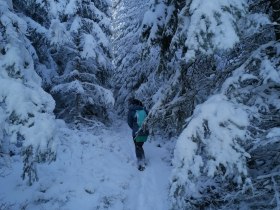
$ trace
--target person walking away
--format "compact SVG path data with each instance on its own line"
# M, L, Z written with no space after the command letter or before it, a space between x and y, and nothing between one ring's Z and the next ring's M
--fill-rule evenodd
M144 142L147 140L149 134L147 129L143 128L143 123L148 113L144 106L143 106L142 102L134 98L129 99L129 104L128 119L127 119L129 127L132 129L132 135L135 147L135 151L138 165L138 170L143 171L145 168L145 155L143 147Z

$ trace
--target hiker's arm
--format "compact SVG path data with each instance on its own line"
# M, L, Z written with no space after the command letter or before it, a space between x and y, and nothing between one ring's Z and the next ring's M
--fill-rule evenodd
M130 128L132 129L133 125L133 115L132 111L129 111L128 113L128 117L127 121Z

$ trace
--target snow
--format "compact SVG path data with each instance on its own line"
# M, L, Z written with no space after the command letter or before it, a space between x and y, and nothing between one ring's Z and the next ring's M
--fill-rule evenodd
M144 16L142 24L143 31L144 30L150 29L148 43L152 42L157 36L156 32L157 33L160 27L163 27L165 18L164 16L166 8L166 6L162 3L156 5L154 10L152 11L147 11Z
M235 1L227 0L229 1L219 0L214 1L200 0L192 0L189 6L188 3L182 10L180 15L183 25L182 31L187 37L185 44L190 50L186 55L186 59L192 59L194 56L194 51L198 50L204 53L210 54L214 52L215 49L227 49L232 47L240 40L236 31L236 26L237 18L235 14L237 10L239 15L241 15L244 13L246 4L244 0L240 1Z
M71 129L56 120L53 114L55 102L41 87L43 81L34 70L34 66L44 72L52 68L37 63L39 58L27 35L30 29L36 29L36 33L46 34L51 44L61 46L70 45L72 34L81 32L88 25L87 34L79 35L80 40L79 50L81 57L89 63L94 60L105 69L110 57L105 52L111 50L111 40L107 37L110 30L110 18L96 7L93 2L89 2L94 21L88 18L88 14L81 18L76 14L83 1L79 0L64 0L35 1L42 6L48 5L51 24L49 29L45 28L50 24L40 24L22 14L11 13L13 5L12 0L0 1L1 22L4 29L0 36L2 49L0 55L0 130L0 209L59 209L72 210L81 209L168 210L170 205L169 196L179 195L186 201L184 196L190 194L192 198L200 198L200 185L209 184L200 182L204 177L211 178L218 176L233 178L236 183L243 184L244 194L248 185L253 185L251 179L247 177L247 160L250 156L242 145L246 142L247 128L250 124L246 106L238 103L238 98L230 98L227 94L231 91L231 87L238 89L241 83L262 80L262 85L279 85L280 81L278 62L267 56L260 57L260 70L257 75L246 71L246 62L227 79L221 90L222 94L210 95L208 100L195 108L194 113L176 143L173 162L175 168L171 169L171 157L174 141L165 142L158 136L144 144L148 164L146 170L142 172L137 170L133 144L130 130L123 120L114 120L114 124L109 127L99 127ZM217 49L228 49L240 40L236 29L245 7L245 1L221 0L212 1L200 0L187 1L179 16L178 38L182 35L187 49L186 60L194 58L197 52L212 53ZM23 163L18 154L12 157L8 156L9 148L5 144L19 143L21 137L25 139L22 143L23 147L33 146L35 151L41 150L40 153L57 151L57 158L55 162L37 165L39 180L29 187L21 178ZM150 33L147 43L152 44L158 37L157 33L167 26L175 8L163 1L151 1L155 6L145 13L138 6L139 20L144 16L142 27ZM89 100L93 105L98 99L102 107L108 104L114 105L113 91L96 84L87 83L93 88L87 91L83 82L74 80L51 89L53 93L59 92L67 97L68 93L90 94ZM136 76L134 69L140 67L132 61L138 59L141 46L138 41L138 18L133 10L126 20L130 21L125 41L116 50L120 58L124 54L120 48L129 49L129 56L123 59L122 67L132 67L131 75ZM149 89L155 89L156 94L152 94L154 105L152 114L162 106L168 85L175 86L181 73L179 69L166 87L154 80L154 88L150 88L147 84L142 84L135 93L137 97ZM243 26L248 34L257 32L265 25L270 24L269 17L261 14L254 14L247 17ZM270 93L269 99L258 97L255 101L254 109L267 110L271 107L279 110L279 97L277 91ZM268 139L263 145L279 141L280 127L272 127L265 134ZM156 46L150 50L151 63L157 66L159 50ZM272 178L275 189L277 206L280 205L277 181ZM125 24L121 22L115 29L123 30ZM222 174L219 168L222 164L226 171ZM166 30L165 35L173 35L173 31ZM65 22L57 18L66 17L70 20ZM126 88L132 85L124 78ZM178 94L169 105L179 100ZM66 70L64 76L70 78L71 74ZM51 75L45 76L51 85ZM137 85L137 78L134 78L133 87ZM180 58L182 53L179 49L176 53ZM179 191L185 186L185 195ZM79 70L73 70L72 75L78 74ZM126 34L118 32L116 38ZM169 186L170 176L173 183ZM148 69L150 63L142 69ZM241 93L246 94L250 89Z
M260 13L257 13L253 14L249 14L246 19L242 19L239 23L240 27L243 28L242 33L251 34L256 33L260 30L262 30L261 28L266 25L271 24L271 22L267 14Z
M92 35L88 34L83 34L83 51L81 53L81 57L87 59L87 58L91 58L95 59L96 57L96 51L95 53L97 46L97 45L96 41Z
M65 127L60 130L61 136L63 137L58 146L57 160L49 164L37 165L39 180L29 187L21 180L20 176L22 169L22 164L19 156L14 156L11 161L6 163L4 176L0 176L0 203L6 203L6 205L13 205L12 209L19 209L24 205L26 210L51 209L68 210L84 209L82 210L103 209L118 210L122 209L129 210L167 210L169 205L168 196L168 187L171 168L170 163L170 151L173 146L169 143L165 143L159 138L152 141L148 140L144 145L145 154L148 161L148 165L145 171L137 171L136 160L130 129L124 121L116 119L115 124L108 128L88 129L72 130ZM158 144L163 145L158 148Z
M100 102L109 107L114 105L115 104L115 100L113 94L113 92L112 91L102 87L103 86L95 85L94 86L96 89L98 94L96 94L97 95L99 94L100 96L97 98L101 101Z
M52 140L56 139L55 129L56 127L56 121L53 112L55 105L55 100L41 88L41 79L34 69L34 58L37 58L35 51L31 44L25 36L27 32L27 23L17 15L8 10L6 5L0 2L0 22L4 28L2 33L3 37L1 44L2 52L0 55L0 64L1 68L0 79L0 93L1 115L2 121L0 128L2 137L0 141L7 145L11 142L16 143L20 142L25 148L31 145L33 146L35 155L42 151L46 152L48 148L54 148ZM34 57L31 57L34 52Z
M61 92L65 94L71 92L75 92L81 94L83 94L85 91L80 81L76 80L73 81L68 83L62 84L56 86L51 90L55 93L56 92Z
M280 83L280 72L274 64L273 66L272 62L268 59L264 59L266 60L263 60L261 65L260 74L264 79L264 84L267 84L269 80L270 80L276 83Z
M62 24L59 19L53 19L51 23L50 30L51 44L56 45L62 45L70 41L70 36L68 31L67 31L65 26L63 22Z
M50 112L54 109L55 103L53 99L43 91L39 89L35 90L25 86L18 81L14 80L2 79L0 77L0 100L2 101L4 97L7 108L4 116L13 113L21 119L28 122L28 126L24 126L20 124L10 125L10 127L6 127L6 132L13 133L13 138L11 138L11 142L16 142L18 133L16 129L19 129L21 134L26 138L25 145L41 145L43 150L47 147L42 145L48 143L44 141L47 139L51 139L55 136L54 131L55 131L54 116L48 116ZM41 109L47 111L47 113L39 113ZM33 118L28 117L32 114L34 114Z
M67 1L61 1L53 0L49 0L48 5L49 3L49 10L50 14L54 17L58 17L61 12L62 14L62 12L64 9L67 3Z
M280 135L280 128L278 127L274 127L276 128L271 129L269 133L268 133L266 137L268 138L279 137Z
M70 32L73 32L78 33L79 28L80 30L81 25L81 21L82 21L80 17L76 16L78 17L75 17L72 23L70 28Z
M240 184L241 180L240 176L247 175L246 158L251 156L241 147L240 141L244 140L246 135L246 128L249 124L248 116L245 110L247 108L233 103L227 99L227 97L221 94L218 94L210 97L207 101L200 105L196 106L194 113L189 122L187 127L183 131L179 137L175 147L173 163L174 167L172 174L174 182L171 187L171 193L175 194L179 187L186 184L188 189L184 190L190 195L199 196L199 189L194 181L205 174L209 177L214 177L218 172L219 165L223 165L226 169L226 173L224 177L230 176L235 177L236 183Z
M1 14L1 19L0 17L1 24L6 25L4 26L11 25L11 27L7 27L6 32L8 34L11 36L11 40L12 39L16 37L17 37L18 32L25 34L27 29L27 25L25 21L21 19L16 15L10 12L6 12L8 13ZM0 4L1 8L2 6L5 10L5 7L8 6L4 4L2 5Z
M65 14L67 14L71 15L76 13L78 9L77 6L76 2L78 1L76 0L70 0L65 9Z

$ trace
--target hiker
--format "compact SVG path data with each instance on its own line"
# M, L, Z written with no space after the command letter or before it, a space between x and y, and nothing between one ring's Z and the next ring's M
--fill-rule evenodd
M135 146L135 150L138 164L138 169L142 171L143 170L145 169L145 156L143 146L144 142L146 141L148 137L148 133L147 129L141 128L145 118L146 118L148 112L147 111L143 105L142 102L132 97L129 101L128 122L129 127L132 129L132 135Z

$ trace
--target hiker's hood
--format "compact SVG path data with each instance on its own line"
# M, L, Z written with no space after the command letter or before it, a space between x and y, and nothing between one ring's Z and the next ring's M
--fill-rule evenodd
M129 106L129 110L140 110L144 109L144 107L139 105L132 104L130 105Z

